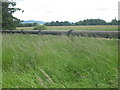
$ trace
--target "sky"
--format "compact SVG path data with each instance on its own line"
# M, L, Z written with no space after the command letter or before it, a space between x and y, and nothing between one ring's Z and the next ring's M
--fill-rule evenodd
M102 19L107 21L108 22L109 22L116 17L117 20L118 18L118 4L119 0L16 0L17 2L16 8L17 7L23 9L24 11L23 13L18 11L12 15L22 20L35 20L48 22L55 21L66 21L75 22L86 19Z

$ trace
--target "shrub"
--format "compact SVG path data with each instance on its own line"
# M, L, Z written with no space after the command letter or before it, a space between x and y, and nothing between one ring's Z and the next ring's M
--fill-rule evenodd
M33 30L44 30L48 28L44 25L36 25Z

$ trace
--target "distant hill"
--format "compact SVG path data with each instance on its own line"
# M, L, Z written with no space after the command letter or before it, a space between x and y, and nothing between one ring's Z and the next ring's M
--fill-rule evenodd
M45 24L47 22L42 21L38 21L32 20L26 20L28 21L24 21L20 23L36 23L41 24Z

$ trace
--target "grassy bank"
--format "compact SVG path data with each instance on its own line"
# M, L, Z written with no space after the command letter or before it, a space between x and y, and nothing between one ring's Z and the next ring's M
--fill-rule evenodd
M3 87L6 88L19 88L17 87L24 88L43 88L47 87L52 88L108 88L117 87L117 80L116 75L118 74L117 71L117 64L118 56L117 41L115 40L100 39L92 38L71 37L61 36L51 36L29 35L21 35L17 34L15 35L3 35L2 40L3 41L2 46L3 78Z
M98 25L94 26L47 26L47 29L50 30L91 30L104 31L117 31L118 30L118 26L116 25ZM33 30L34 27L19 27L16 29L21 30L19 29L28 30Z

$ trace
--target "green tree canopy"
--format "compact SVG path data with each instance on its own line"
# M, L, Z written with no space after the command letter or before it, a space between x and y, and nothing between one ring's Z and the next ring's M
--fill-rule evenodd
M115 19L114 18L111 22L111 25L118 25L118 21Z
M34 28L34 30L44 30L48 28L44 25L36 25Z
M66 21L62 22L64 21L59 22L59 21L54 22L53 20L52 22L48 22L44 24L47 26L68 26L72 25L70 22Z
M101 19L85 19L87 20L80 21L75 23L75 25L106 25L107 22Z
M15 8L16 4L16 2L2 2L2 29L5 30L9 29L10 30L16 29L17 25L20 23L20 19L17 18L12 15L14 12L22 10L19 8Z

